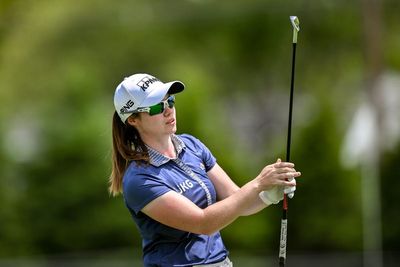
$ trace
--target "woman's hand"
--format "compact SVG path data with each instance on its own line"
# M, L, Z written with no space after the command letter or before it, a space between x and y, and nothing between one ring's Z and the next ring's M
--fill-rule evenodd
M267 165L260 173L256 178L260 191L268 190L275 186L287 186L291 187L296 185L296 181L293 178L299 177L302 174L294 169L294 164L290 162L283 162L279 159L273 164Z
M279 158L272 168L273 169L281 168L278 166L282 166L282 170L276 171L277 177L276 184L263 191L259 192L259 196L264 203L268 205L272 204L276 204L284 198L284 194L288 194L289 197L292 198L296 189L296 181L294 177L297 177L301 175L301 173L296 171L293 167L295 165L291 166L283 167L282 163ZM270 173L275 171L271 171L270 165L263 169L268 168Z

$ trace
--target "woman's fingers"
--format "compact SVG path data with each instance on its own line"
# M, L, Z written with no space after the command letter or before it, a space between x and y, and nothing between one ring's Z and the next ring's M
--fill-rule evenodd
M261 183L268 187L276 185L289 186L296 186L296 182L294 178L301 176L301 172L295 170L293 163L289 162L282 162L279 158L276 162L265 167L261 173L260 177L264 181Z
M280 173L278 174L283 173L291 172L295 172L297 171L293 168L287 167L283 167L285 168L275 168L276 173Z
M289 187L296 186L296 182L293 178L293 180L289 182L290 181L283 181L281 185L287 187Z
M276 168L290 167L293 168L295 165L293 163L289 162L278 162L278 161L272 165Z
M277 174L278 179L283 180L287 180L289 181L293 179L294 178L301 176L301 172L300 172L294 171L296 172L288 172Z

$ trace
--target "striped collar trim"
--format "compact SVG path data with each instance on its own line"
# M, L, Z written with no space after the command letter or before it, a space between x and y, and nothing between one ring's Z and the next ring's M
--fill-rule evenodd
M150 164L156 167L158 167L166 163L172 159L170 158L165 156L160 153L146 144L147 149L148 149L150 161ZM176 151L176 152L177 157L182 151L185 147L185 145L183 141L177 136L172 134L171 139Z

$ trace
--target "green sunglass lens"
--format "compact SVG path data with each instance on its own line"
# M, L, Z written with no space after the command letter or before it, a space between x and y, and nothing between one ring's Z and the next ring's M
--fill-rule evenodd
M159 114L163 112L166 105L168 105L169 108L173 108L174 106L175 101L175 97L173 96L169 96L167 100L155 105L150 107L149 114L151 116Z
M160 103L156 105L150 107L149 115L156 115L162 113L164 110L164 104L162 103Z

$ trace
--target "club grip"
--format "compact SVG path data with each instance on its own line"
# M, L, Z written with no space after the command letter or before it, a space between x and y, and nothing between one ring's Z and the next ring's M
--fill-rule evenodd
M280 240L279 259L279 266L284 266L285 264L286 256L286 252L287 234L287 219L282 219L281 222L281 231Z

